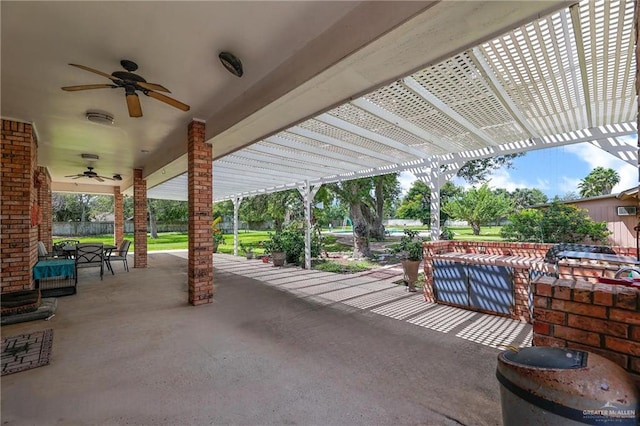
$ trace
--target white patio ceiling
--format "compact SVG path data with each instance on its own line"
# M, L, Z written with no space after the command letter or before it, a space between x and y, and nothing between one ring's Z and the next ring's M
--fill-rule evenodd
M586 1L523 26L438 64L420 71L260 140L246 148L215 159L213 167L214 201L296 188L307 182L312 185L406 170L422 175L430 167L451 164L459 167L471 159L581 142L591 142L631 164L637 164L637 148L621 141L618 137L636 133L637 98L634 86L635 68L633 25L634 1ZM148 190L149 198L186 200L187 176L183 174Z

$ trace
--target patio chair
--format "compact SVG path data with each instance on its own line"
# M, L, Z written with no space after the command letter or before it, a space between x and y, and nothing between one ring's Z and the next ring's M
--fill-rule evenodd
M42 241L38 241L37 246L38 256L38 260L43 260L54 259L55 257L53 253L49 253L46 247Z
M103 243L84 243L76 245L75 272L76 283L77 285L78 273L78 269L83 268L88 268L93 267L100 268L100 278L103 279L104 267L104 250Z
M78 240L73 240L69 239L71 240L64 240L54 243L53 248L53 250L56 256L61 257L68 257L69 253L64 251L63 248L66 246L75 246L81 242Z
M126 271L129 272L128 264L127 259L127 254L132 241L127 240L123 240L117 254L111 254L105 258L107 263L108 263L108 267L111 271L113 275L114 273L113 268L111 264L112 261L123 261L123 265Z

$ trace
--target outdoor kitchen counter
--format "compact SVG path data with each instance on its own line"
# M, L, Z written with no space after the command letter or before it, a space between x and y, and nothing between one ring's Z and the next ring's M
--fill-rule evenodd
M433 255L433 260L441 260L459 263L472 264L491 265L534 270L549 273L555 273L555 265L544 262L544 258L540 257L532 257L512 256L489 254L451 252Z

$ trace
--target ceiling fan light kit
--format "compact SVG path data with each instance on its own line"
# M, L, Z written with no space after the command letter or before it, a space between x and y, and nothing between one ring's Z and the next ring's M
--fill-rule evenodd
M171 93L170 91L161 85L153 83L149 83L142 77L132 72L139 68L135 62L123 59L120 63L126 71L115 71L110 74L82 65L76 64L68 64L70 65L101 76L111 80L111 84L97 84L70 86L61 87L64 91L76 91L106 88L125 88L126 101L130 117L142 117L142 109L136 90L146 95L183 111L190 111L190 106L168 96L162 94L157 92ZM112 120L111 124L113 124L113 116Z
M221 62L226 69L234 75L238 77L242 77L243 73L243 67L241 62L236 56L229 52L221 52L218 56Z
M82 173L77 174L73 175L68 175L64 177L69 177L73 179L84 178L94 179L100 182L104 182L105 179L110 180L119 180L114 178L105 176L98 175L98 173L94 171L93 172L94 167L88 166L86 171Z
M109 125L113 125L114 123L114 117L108 114L99 112L88 111L86 114L86 119L89 121L101 124Z

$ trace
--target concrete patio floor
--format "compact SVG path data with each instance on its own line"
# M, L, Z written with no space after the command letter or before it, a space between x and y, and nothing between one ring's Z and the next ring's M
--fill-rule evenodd
M2 327L3 337L54 328L53 351L50 365L2 377L1 413L3 424L143 424L147 425L224 424L381 425L414 424L500 424L500 403L495 371L498 344L526 345L530 338L530 326L514 321L432 304L394 284L393 272L347 276L289 268L276 268L258 261L218 254L214 258L215 303L194 308L187 304L186 253L158 253L149 255L149 267L125 272L116 265L116 275L106 274L103 281L88 270L81 273L78 295L60 298L56 315L51 321L39 321Z

